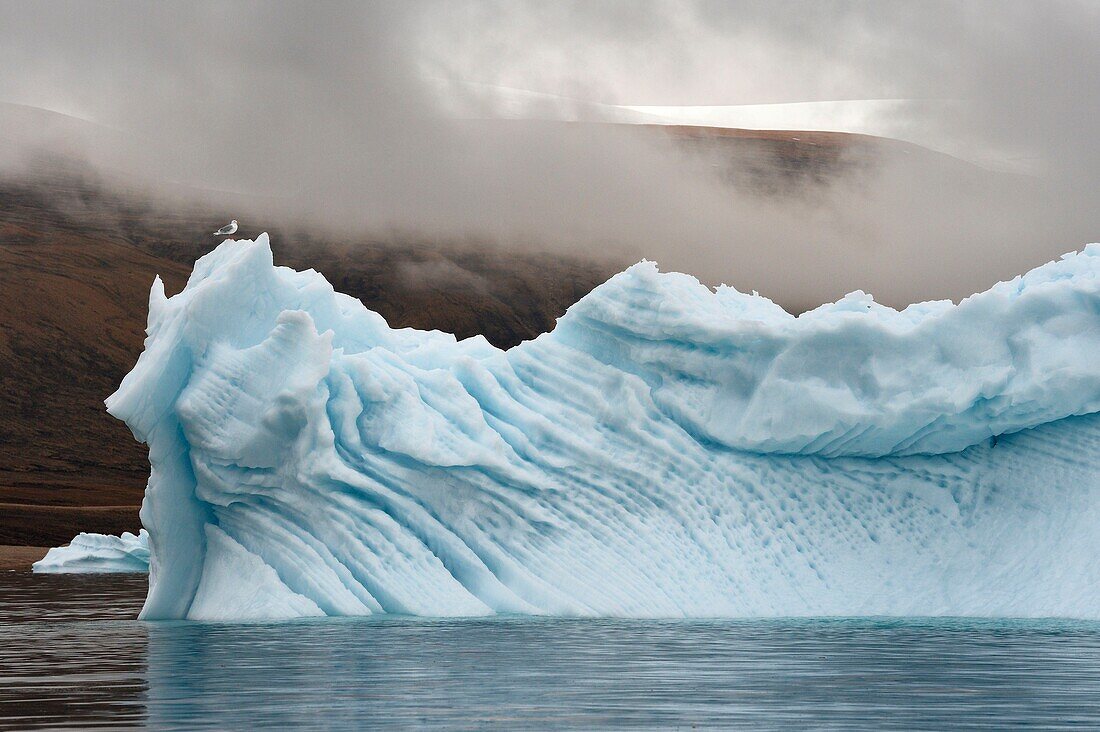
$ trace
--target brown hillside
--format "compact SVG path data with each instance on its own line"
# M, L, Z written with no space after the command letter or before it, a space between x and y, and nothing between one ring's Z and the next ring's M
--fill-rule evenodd
M209 233L238 212L150 204L138 189L106 185L69 161L43 158L17 177L0 180L0 533L0 544L54 544L67 541L79 530L112 532L138 529L137 512L148 471L144 447L135 442L124 425L107 415L102 404L142 351L149 285L159 273L171 294L182 288L193 261L218 243ZM620 268L626 262L597 263L477 247L442 247L433 242L324 238L276 228L270 231L277 262L301 269L311 267L324 273L337 289L357 297L395 326L445 330L463 338L481 333L497 346L508 347L550 329L567 307ZM853 144L870 145L864 138L826 133L776 133L695 128L660 128L689 148L730 156L731 182L774 194L789 183L826 178L845 169L842 151ZM250 238L260 232L244 229L237 235Z
M64 175L0 183L0 391L0 544L53 544L66 542L80 530L116 533L139 528L137 513L148 472L144 447L135 442L124 425L105 413L103 401L116 387L142 350L149 286L158 273L171 294L183 288L192 262L218 242L208 233L227 216L161 211L119 196L84 178ZM359 297L393 325L444 330L465 337L480 333L505 348L551 328L565 309L612 273L613 268L536 255L521 257L488 250L444 251L416 242L402 247L369 242L290 240L292 233L271 231L278 263L323 271L338 289Z

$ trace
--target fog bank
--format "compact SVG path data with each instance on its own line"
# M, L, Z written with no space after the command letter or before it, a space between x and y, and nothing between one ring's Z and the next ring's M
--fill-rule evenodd
M81 156L111 175L205 189L214 204L225 190L243 195L242 225L262 228L265 217L281 217L341 232L398 232L441 242L475 240L510 249L657 260L662 266L763 293L796 310L863 288L890 304L969 294L1100 236L1100 218L1093 205L1100 151L1090 127L1099 116L1100 13L1086 3L819 3L496 3L470 0L458 3L302 4L53 3L0 5L0 100L50 109L91 121L45 130L40 121L8 122L0 164L12 171L43 146ZM764 152L731 146L705 151L649 129L609 125L615 105L738 104L865 98L957 100L950 105L898 104L877 123L887 133L982 163L999 160L1027 175L995 172L947 156L862 142L845 150L837 175L800 179L778 191L746 185L736 171L768 163ZM518 115L577 123L491 121L502 113L500 88L536 91Z

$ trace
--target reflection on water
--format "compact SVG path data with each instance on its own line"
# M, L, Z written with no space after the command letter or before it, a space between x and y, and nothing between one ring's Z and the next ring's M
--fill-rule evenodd
M99 724L116 726L145 720L147 625L133 621L144 599L147 577L143 575L33 575L29 573L0 572L0 728L25 728L37 725L67 725L82 729Z
M0 727L146 725L158 728L336 727L537 728L683 728L700 727L880 729L1004 728L1012 725L1100 726L1100 625L1063 622L998 622L961 620L616 621L509 618L433 621L407 618L343 619L243 626L133 621L144 594L144 576L40 576L0 572Z

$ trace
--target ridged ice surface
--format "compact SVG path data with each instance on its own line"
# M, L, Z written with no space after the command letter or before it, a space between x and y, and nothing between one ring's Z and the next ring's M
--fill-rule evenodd
M137 535L127 531L118 536L84 532L79 534L67 545L50 549L44 558L34 563L31 570L35 573L90 573L113 572L147 572L149 568L149 556L148 533L142 529Z
M390 612L434 615L517 613L634 616L915 615L1100 616L1100 459L1100 246L1094 245L960 303L925 303L896 312L859 293L796 318L765 299L719 287L718 292L644 262L616 276L572 307L553 332L503 352L482 339L389 328L381 317L333 289L320 274L274 267L266 234L255 241L226 242L198 262L185 291L167 300L159 281L153 287L145 353L107 404L149 446L152 474L142 512L153 555L145 618L249 619Z

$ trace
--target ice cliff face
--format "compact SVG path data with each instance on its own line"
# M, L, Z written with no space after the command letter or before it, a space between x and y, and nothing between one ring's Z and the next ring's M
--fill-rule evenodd
M246 619L391 612L436 615L519 613L638 616L715 616L929 614L1100 617L1100 459L1100 246L1095 245L960 303L926 303L895 312L858 293L795 319L770 301L637 264L578 301L552 332L507 351L436 332L395 330L353 298L336 293L320 274L274 267L266 234L255 241L226 242L197 263L185 291L167 300L159 281L153 285L145 353L107 404L149 446L152 472L142 512L153 555L145 618Z
M67 545L50 549L44 558L33 564L32 569L33 573L66 573L147 572L149 567L148 533L143 529L137 536L127 531L118 536L84 532L78 535Z

